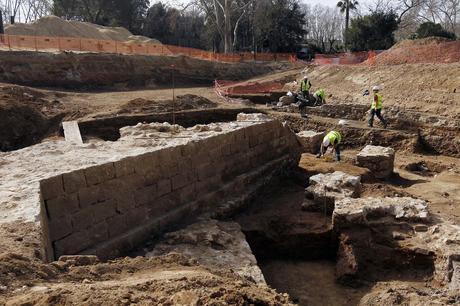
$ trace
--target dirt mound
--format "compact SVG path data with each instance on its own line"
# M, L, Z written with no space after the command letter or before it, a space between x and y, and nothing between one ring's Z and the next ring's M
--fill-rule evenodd
M5 87L0 87L0 151L7 151L21 148L36 143L45 136L52 126L58 127L59 119L63 117L63 109L61 103L56 100L51 101L44 99L44 95L37 91L23 87L15 86L9 86Z
M430 38L415 40L406 40L399 43L387 50L376 56L375 61L376 65L396 65L408 63L452 63L460 61L460 41L452 41L445 39L432 37ZM370 63L370 59L363 63L369 65Z
M62 37L67 37L84 38L102 40L112 40L133 43L151 43L160 44L159 40L151 39L146 37L134 35L126 29L121 27L106 27L90 23L77 21L67 21L55 16L46 16L30 24L16 24L6 26L5 33L11 35L39 36Z
M131 114L136 113L159 113L166 112L187 110L196 109L201 109L212 108L217 107L217 103L213 102L206 98L200 96L189 94L181 96L177 96L174 103L172 100L164 100L158 101L141 98L137 98L132 100L121 106L119 113L123 114L127 113Z

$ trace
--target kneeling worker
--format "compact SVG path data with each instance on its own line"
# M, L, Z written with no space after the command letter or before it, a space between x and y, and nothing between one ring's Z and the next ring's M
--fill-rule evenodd
M333 131L331 131L325 136L321 145L320 151L317 156L317 158L324 156L327 151L328 147L332 147L332 153L336 152L335 153L336 161L340 161L340 144L342 140L342 136L339 132Z
M324 104L326 102L325 99L325 90L323 89L319 89L313 95L316 100L316 104Z

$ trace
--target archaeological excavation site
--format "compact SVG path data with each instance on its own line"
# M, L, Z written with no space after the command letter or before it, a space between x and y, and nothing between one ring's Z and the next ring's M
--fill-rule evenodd
M140 54L132 48L131 53L84 50L80 42L79 51L59 46L59 50L31 50L11 25L9 41L0 36L0 305L377 305L460 305L460 42L432 38L399 42L389 49L351 63L347 54L309 62L275 55L276 60L224 61L173 50L166 54ZM321 103L310 103L299 112L296 93L308 77L312 90L325 90ZM384 121L368 121L382 95Z

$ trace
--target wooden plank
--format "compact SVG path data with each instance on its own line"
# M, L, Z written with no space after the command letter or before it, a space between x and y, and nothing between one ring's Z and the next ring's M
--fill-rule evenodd
M67 122L63 122L63 127L65 139L66 141L71 142L77 144L83 144L82 138L80 132L77 121L69 121Z

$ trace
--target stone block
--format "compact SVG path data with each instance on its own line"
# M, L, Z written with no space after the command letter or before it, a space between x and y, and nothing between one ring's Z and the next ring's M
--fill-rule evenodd
M48 225L50 238L51 241L55 241L63 238L68 235L72 233L72 226L71 221L69 216L62 216L62 217L54 219L55 220L50 221Z
M148 209L145 207L138 207L126 213L126 223L129 229L140 225L144 223L148 220Z
M398 220L427 223L429 220L429 215L426 201L405 197L386 197L384 198L362 198L356 199L346 198L336 201L333 216L333 222L334 228L340 229L356 225L367 224L367 219L378 220L382 220L382 222L392 222L391 219Z
M189 184L190 182L189 173L179 173L171 178L172 190L174 191L183 187Z
M54 258L58 258L63 255L74 255L90 246L90 241L88 237L86 230L85 232L75 232L68 236L64 238L57 241L53 242L54 250Z
M262 113L252 113L248 114L244 113L239 113L237 116L237 121L240 122L264 122L274 120L267 115Z
M113 199L111 199L104 202L98 203L92 206L91 209L93 211L94 221L96 223L98 223L102 221L115 215L117 210L117 202Z
M78 195L79 200L81 209L97 203L105 201L107 198L107 194L102 186L92 186L79 190Z
M88 238L90 242L90 246L93 246L99 243L107 241L109 237L108 231L108 227L107 223L104 221L93 225L92 227L88 229L87 234Z
M354 176L339 171L329 174L318 174L309 178L310 186L306 190L306 197L314 200L312 201L305 201L301 209L309 211L325 211L329 214L332 214L337 200L349 197L355 198L360 196L361 190L361 181L359 176Z
M318 132L310 130L306 130L308 131L302 131L296 134L298 140L301 144L303 149L303 152L315 154L319 152L321 144L322 141L325 135L325 132Z
M118 178L122 177L135 173L135 158L133 157L128 157L114 163L115 170L116 176Z
M83 266L94 265L100 262L97 256L93 255L66 255L64 256L60 256L58 261L65 262L72 265L73 266Z
M79 210L79 204L77 194L71 194L69 195L62 195L56 198L45 201L48 214L51 220L62 217L62 216L71 214Z
M367 145L364 149L359 152L357 156L357 162L359 166L370 169L375 178L383 179L388 178L393 172L394 166L395 152L392 148L386 147Z
M47 200L58 197L64 193L63 182L62 174L57 176L53 177L40 181L40 189L43 200Z
M72 215L72 226L74 231L83 231L90 227L94 222L93 211L90 206L88 207L79 211Z
M124 233L128 228L127 226L126 215L118 214L114 216L107 219L108 233L110 238L116 237Z
M171 180L169 179L163 179L159 181L158 180L157 189L158 189L157 192L158 196L160 197L171 192L172 191L172 187Z
M282 106L286 106L291 104L294 103L295 103L295 98L292 96L285 95L287 96L283 96L279 98L279 102L280 102Z
M136 205L135 198L133 193L129 191L127 191L118 194L115 199L117 204L117 208L116 209L117 213L121 213L123 214L129 211L135 207Z
M63 174L63 179L64 191L67 193L72 193L76 192L81 189L86 187L86 180L85 175L83 170L80 170L69 173Z
M147 153L136 157L134 162L135 172L136 173L142 175L144 175L150 172L152 172L156 171L159 165L158 160L156 155L152 153Z
M146 205L152 201L158 196L157 193L157 186L155 185L151 185L153 186L148 186L141 189L135 191L135 206L137 207Z
M113 163L106 163L108 164L104 164L96 166L95 166L85 169L85 173L87 185L89 186L99 184L114 178L115 176L115 168Z
M180 203L188 203L196 200L197 196L195 183L192 183L176 191L176 192L178 195Z

